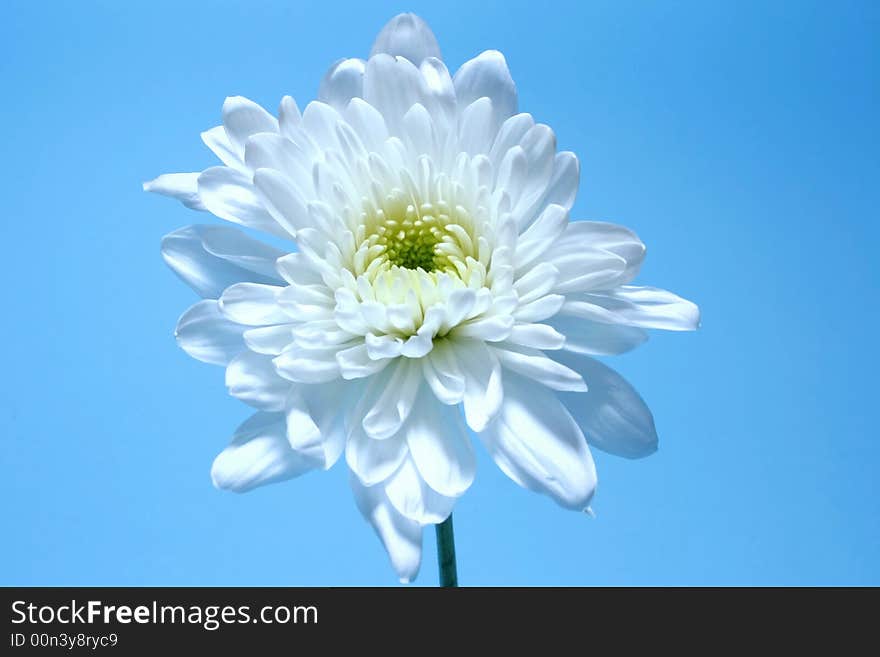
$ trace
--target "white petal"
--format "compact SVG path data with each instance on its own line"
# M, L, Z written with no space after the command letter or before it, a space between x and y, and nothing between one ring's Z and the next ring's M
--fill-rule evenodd
M251 178L240 171L226 167L214 167L206 170L199 176L198 183L200 196L207 210L219 217L226 220L283 237L289 237L289 233L280 226L263 207L254 190Z
M299 126L302 118L300 111L295 100L290 96L284 96L279 107L279 129L282 135L287 137L291 137Z
M568 224L563 233L546 252L544 257L551 261L558 259L569 259L575 257L586 249L592 249L612 253L625 260L625 269L613 283L615 285L625 284L635 278L645 257L645 246L634 232L622 226L605 222L585 221L576 221Z
M398 14L386 24L377 36L370 53L370 57L382 53L404 57L418 66L426 57L442 58L437 40L430 28L424 20L412 13Z
M243 333L244 342L250 350L256 353L275 356L279 354L289 345L293 338L292 333L292 325L280 325L250 328Z
M340 370L337 360L336 348L322 349L306 349L292 343L278 356L274 360L275 367L281 376L295 382L312 384L329 382L339 378Z
M494 124L498 126L517 111L517 91L502 53L494 50L489 50L464 63L454 76L454 84L459 107L464 107L481 97L487 97L491 100L494 114Z
M633 349L648 340L648 334L640 328L622 325L602 323L567 315L561 312L548 320L548 323L565 336L564 349L577 353L591 355L615 355L624 353Z
M342 376L346 379L355 379L370 376L384 369L389 363L388 359L373 360L370 356L366 344L361 344L342 350L336 353L336 361Z
M549 495L561 505L567 508L582 510L588 507L596 486L596 474L594 464L582 432L566 409L552 393L541 386L528 383L515 375L505 376L505 398L497 418L479 436L497 464L510 478L523 487Z
M463 372L465 379L465 391L463 399L466 421L474 431L482 431L497 413L502 403L503 393L501 378L501 367L497 358L483 343L471 340L455 340L453 350L458 368Z
M198 172L191 173L181 173L163 174L150 181L143 183L143 190L171 197L180 201L187 207L197 210L202 210L206 209L199 196L198 189Z
M269 411L284 411L286 399L291 387L290 382L278 376L271 357L258 354L245 349L231 361L226 370L226 384L229 390L229 394L258 409Z
M204 143L221 161L225 165L239 170L246 171L243 159L243 152L233 146L229 139L224 126L220 125L201 133L201 138Z
M251 283L240 283L229 287L224 291L219 300L219 306L224 316L235 322L252 326L260 326L289 323L290 319L278 305L278 293L285 288L276 286Z
M566 314L612 323L617 323L629 326L678 331L695 330L699 327L700 319L699 308L693 303L668 291L651 287L622 286L615 289L573 296L571 301L567 301L564 307Z
M193 305L179 317L175 333L178 344L188 355L204 362L225 366L245 347L241 334L246 327L235 323L223 316L218 307L218 302L213 300L203 300Z
M253 183L262 204L269 212L275 221L291 235L295 237L298 230L302 228L311 226L309 214L304 201L296 189L289 182L289 177L273 169L260 168L254 173Z
M378 440L369 436L361 429L355 427L348 438L345 449L346 461L349 467L358 477L364 485L371 486L382 483L392 475L399 467L408 454L407 444L403 436L398 436L385 440Z
M442 523L451 513L457 498L442 495L429 487L419 473L411 458L405 460L399 469L388 479L384 486L388 498L397 511L407 518L416 521L421 525Z
M388 499L382 486L367 487L358 481L357 476L351 475L350 481L358 508L366 519L370 522L386 549L394 569L403 583L411 582L418 574L421 558L422 527L417 523L404 517L395 510Z
M594 359L569 353L562 353L558 356L569 366L581 373L591 389L585 394L563 393L559 397L583 431L590 444L609 453L628 458L641 458L656 451L658 440L652 414L638 393L620 375Z
M321 82L317 96L318 100L328 104L340 110L344 109L352 98L363 96L363 82L365 63L362 59L340 59L327 72Z
M237 153L243 158L246 141L251 135L263 132L278 132L278 121L263 108L249 99L239 96L226 98L222 110L223 124L230 142Z
M438 341L428 356L422 359L424 378L434 393L438 400L445 404L452 405L460 403L463 399L465 391L465 381L463 373L458 366L450 345L448 341Z
M434 119L438 129L443 133L448 125L453 121L456 107L456 100L455 91L452 79L446 66L440 59L432 57L424 60L419 67L422 76L425 99L424 103Z
M382 114L374 107L360 98L354 98L349 104L344 113L345 118L369 151L378 152L388 136L388 131Z
M460 497L470 487L475 475L476 463L472 446L458 409L441 405L428 390L423 389L405 428L406 440L414 463L425 482L435 491L447 497Z
M383 53L370 58L367 63L364 78L364 100L380 111L390 132L399 135L402 118L412 105L421 102L423 98L421 72L407 59L397 58Z
M574 153L565 151L555 154L553 172L548 184L544 201L545 205L556 204L570 210L575 200L578 191L580 170L578 159Z
M351 382L336 380L328 383L306 385L299 389L310 416L319 429L321 436L321 444L324 454L324 467L328 470L338 459L344 450L348 434L345 428L346 413L340 412L340 408L352 408L363 392L362 382Z
M559 238L569 224L569 218L567 210L559 205L548 205L535 221L518 237L516 248L516 263L519 273L523 272L542 257L545 253Z
M380 440L389 438L397 433L412 411L422 381L421 368L418 362L408 358L400 358L392 366L390 376L381 393L363 417L362 425L365 431L371 438Z
M461 150L473 155L488 153L495 138L499 123L496 121L491 99L483 97L476 100L465 107L461 113L459 125L459 146Z
M511 343L525 347L543 350L547 349L554 350L562 348L566 343L567 336L557 330L552 326L544 324L517 323L512 329L506 340Z
M514 316L517 321L523 323L540 322L556 314L563 306L566 300L565 296L560 294L549 294L529 303L518 307L514 312Z
M552 177L555 160L556 144L556 136L548 126L541 124L537 124L524 135L520 143L528 159L529 176L513 212L520 230L531 223L544 207L543 200L545 196L549 182Z
M544 354L540 351L505 343L501 343L498 347L490 347L497 356L503 367L514 371L552 389L562 391L587 391L587 385L578 373Z
M582 246L579 252L562 255L544 253L542 258L553 264L559 272L554 288L554 292L561 294L607 289L615 285L623 276L626 270L627 264L625 259L612 252L590 247Z
M217 298L227 286L240 282L276 283L281 281L275 273L275 260L284 253L251 238L235 228L226 226L192 225L177 230L163 237L161 248L162 257L171 269L185 282L204 298Z
M519 145L526 133L535 125L533 117L527 113L521 113L513 116L504 121L499 130L489 154L490 159L496 167L504 157L509 149Z
M287 438L284 413L258 412L241 425L236 432L230 445L217 456L212 466L211 475L214 485L219 488L236 492L244 492L259 486L292 478L320 466L321 461L312 454L297 452L290 447Z
M455 339L468 338L488 342L496 342L504 340L509 336L514 324L514 318L509 315L495 315L465 322L456 327L450 335Z

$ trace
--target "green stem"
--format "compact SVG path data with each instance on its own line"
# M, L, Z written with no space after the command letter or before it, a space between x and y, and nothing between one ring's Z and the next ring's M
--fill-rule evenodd
M440 587L457 587L458 583L455 552L453 525L452 514L446 520L436 526L437 551L438 557Z

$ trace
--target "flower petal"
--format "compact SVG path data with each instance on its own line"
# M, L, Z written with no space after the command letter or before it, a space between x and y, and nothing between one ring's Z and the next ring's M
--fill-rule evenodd
M424 481L435 491L447 497L460 497L470 486L474 479L476 468L476 463L472 446L458 409L442 405L427 389L423 389L404 430L406 441L414 463Z
M356 503L363 516L370 522L383 544L394 568L402 583L411 582L418 573L421 559L422 529L419 524L402 516L391 504L382 486L365 487L352 473L350 480Z
M248 491L259 486L292 478L320 466L321 460L314 454L297 452L290 447L287 439L285 417L283 413L270 413L261 411L253 415L238 428L230 445L217 456L211 470L212 481L217 488L239 492Z
M241 333L246 327L231 321L220 312L217 300L202 300L189 308L179 318L175 331L175 335L178 345L190 356L204 362L225 366L239 353L245 348Z
M648 339L648 334L640 328L615 324L610 324L593 321L560 313L546 321L558 331L565 336L563 349L577 353L591 355L618 355L629 351L637 347Z
M287 396L291 388L291 382L278 376L271 357L245 350L236 356L227 367L225 380L230 395L258 409L268 411L284 411Z
M262 132L272 132L277 133L279 129L278 121L268 112L256 103L241 96L233 96L227 98L223 104L222 113L223 124L230 143L237 154L243 160L245 145L249 136Z
M425 21L413 13L403 13L394 17L385 25L376 38L370 53L370 58L383 52L390 55L404 57L417 66L427 57L442 59L438 43L435 36Z
M422 379L421 368L416 360L402 357L392 364L387 382L383 386L381 393L370 406L363 418L362 423L364 430L371 438L381 440L389 438L398 432L412 412Z
M328 104L342 111L353 97L363 97L363 82L365 63L362 59L340 59L327 72L321 82L317 96L318 100Z
M163 238L161 246L162 257L171 269L186 283L204 298L218 298L224 289L237 282L253 282L269 284L281 282L275 271L275 262L282 252L249 237L239 230L229 226L191 225L174 231Z
M465 379L465 390L463 399L465 415L468 425L476 432L482 431L498 412L502 404L503 392L501 377L501 366L496 356L481 342L470 340L456 340L453 351L458 368L463 372Z
M489 348L495 353L503 367L514 371L552 389L562 391L586 391L587 387L580 375L566 366L547 356L541 351L511 344L502 343Z
M564 507L579 510L588 508L596 486L596 473L594 464L582 432L570 414L554 394L541 386L532 384L515 375L505 376L505 397L498 416L479 436L496 463L510 478L523 487L549 495Z
M397 511L405 517L422 525L442 523L451 513L457 498L441 495L428 486L413 463L412 458L407 458L400 467L387 481L384 486L388 498Z
M178 200L191 209L202 210L206 209L200 198L198 190L198 182L199 172L179 173L163 174L150 181L143 183L143 191L161 194Z
M261 326L290 323L290 319L278 304L278 295L284 288L279 286L251 283L238 283L225 289L219 300L219 307L223 314L232 321L250 326Z
M465 107L481 97L487 97L491 100L494 117L494 125L498 126L517 112L517 91L503 54L496 50L487 50L476 57L464 63L456 73L453 79L459 107Z
M601 322L637 327L679 331L697 330L700 323L700 310L695 304L667 290L651 287L622 286L614 289L574 295L563 306L563 313Z
M423 101L423 84L420 70L409 60L384 54L379 54L370 58L366 65L364 80L364 100L378 110L382 115L389 130L396 135L400 134L402 118L412 105Z
M200 174L198 181L200 198L208 211L223 219L282 237L289 238L290 234L278 224L264 208L256 194L250 177L240 171L226 167L215 167L207 169Z
M656 452L658 440L651 412L634 388L617 373L594 359L570 353L560 353L558 357L570 367L580 373L587 382L590 389L586 394L560 393L561 400L583 431L590 444L604 451L628 458L641 458Z
M349 436L345 448L346 461L351 471L355 473L362 483L367 486L373 486L381 483L388 479L399 467L408 454L407 444L402 435L396 436L386 440L378 440L367 435L365 431L355 426Z
M221 161L226 166L247 172L247 168L244 163L243 154L230 141L224 126L220 125L210 129L201 133L201 137L203 142Z

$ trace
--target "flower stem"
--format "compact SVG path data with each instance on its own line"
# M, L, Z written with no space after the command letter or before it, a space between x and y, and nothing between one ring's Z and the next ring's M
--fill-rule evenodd
M440 587L457 587L458 583L454 539L452 515L450 514L446 520L436 526L436 535L439 573Z

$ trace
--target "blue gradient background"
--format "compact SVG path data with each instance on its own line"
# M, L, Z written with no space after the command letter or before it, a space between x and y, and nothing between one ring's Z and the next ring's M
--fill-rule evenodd
M593 521L509 483L480 450L478 480L455 510L460 578L465 584L722 584L880 584L880 438L876 429L878 290L878 78L880 9L874 2L437 2L125 2L31 3L18 0L0 7L0 117L3 130L2 309L3 376L0 380L1 585L383 585L397 582L378 541L352 504L344 466L237 497L211 487L210 463L249 409L226 395L221 370L190 359L173 343L174 320L196 297L161 263L160 236L187 223L212 221L167 199L141 193L140 183L160 173L201 169L214 162L197 135L217 123L224 96L241 93L273 109L284 93L309 101L326 67L338 57L365 55L383 22L399 11L416 10L432 24L451 69L485 48L504 50L520 91L520 107L555 128L560 148L578 152L584 173L574 217L612 220L634 228L650 247L641 281L677 291L703 307L703 328L695 334L661 334L612 364L640 390L654 412L662 443L658 454L636 463L597 453L600 481ZM433 533L427 531L420 585L437 583Z

